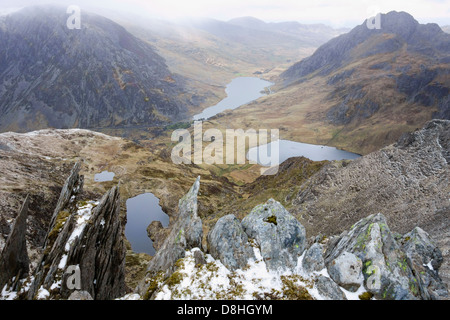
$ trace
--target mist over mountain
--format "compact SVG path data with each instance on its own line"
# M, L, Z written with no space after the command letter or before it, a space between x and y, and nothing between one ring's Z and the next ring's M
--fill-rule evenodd
M238 76L256 76L272 79L294 62L311 55L318 47L334 37L345 32L345 29L336 29L323 25L307 25L296 22L270 23L251 17L244 17L225 21L209 18L189 18L172 21L155 18L129 15L106 11L103 14L125 27L129 31L138 37L151 44L161 56L165 58L170 70L189 79L186 83L192 95L192 114L200 113L201 109L215 104L224 97L224 88L231 80Z
M81 29L69 30L66 25L69 16L63 7L30 7L0 18L0 92L0 130L27 131L35 129L51 127L59 128L76 127L85 128L164 124L176 119L182 118L186 107L182 102L183 88L183 79L171 73L168 69L163 58L157 54L151 46L132 35L119 25L103 17L83 12Z
M319 75L327 75L336 70L350 64L356 60L365 58L372 55L392 53L404 48L407 52L430 56L443 63L449 63L450 37L436 24L420 25L410 14L403 12L392 12L380 15L380 29L368 29L366 21L353 29L348 33L331 40L322 46L311 56L297 63L280 75L287 83L291 83L315 72Z
M313 55L298 62L282 73L280 77L284 86L294 86L313 79L323 78L328 88L332 90L324 99L329 107L326 111L326 121L330 121L333 125L342 125L357 128L364 126L361 121L380 123L387 127L386 120L397 119L395 125L410 125L415 123L419 126L431 118L450 119L450 35L446 33L436 24L419 24L410 14L403 12L392 12L381 15L380 29L368 29L366 22L356 27L348 33L335 38L318 48Z
M344 33L346 29L337 30L325 25L304 25L294 21L290 22L268 23L253 17L242 17L230 20L226 22L212 19L203 19L191 22L193 25L214 35L233 42L243 43L249 46L265 46L270 43L273 46L290 43L292 45L297 45L303 47L319 46L330 39L340 34Z
M403 134L419 128L432 119L450 119L450 35L443 32L437 24L419 24L409 13L392 11L386 14L380 14L380 29L368 28L366 20L346 34L335 37L319 47L313 54L290 66L275 79L274 94L244 108L240 108L220 118L222 123L257 127L261 121L270 121L270 125L282 128L284 136L292 140L315 144L329 145L361 154L367 154L396 141Z
M167 20L144 16L151 11L144 0L116 2L131 9L116 13L112 1L93 1L102 8L82 12L80 28L69 28L67 6L34 6L11 12L0 12L0 210L0 300L434 300L449 299L450 271L450 35L435 23L421 24L407 12L380 14L379 29L370 28L365 21L351 30L297 22L266 22L248 15L224 21L213 18ZM240 162L240 156L250 156L255 136L260 160L269 156L277 165L267 169L251 160ZM198 123L192 117L219 102L215 115ZM193 1L172 9L193 9L199 2ZM177 162L177 149L189 161ZM314 15L314 21L332 21L332 13L326 20ZM279 149L265 145L269 128L271 144ZM183 144L175 144L181 128ZM17 0L18 6L31 0ZM190 302L182 302L185 312ZM11 7L15 1L4 0Z

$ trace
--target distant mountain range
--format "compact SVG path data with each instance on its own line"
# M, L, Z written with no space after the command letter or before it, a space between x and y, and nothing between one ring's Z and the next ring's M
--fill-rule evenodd
M166 61L171 71L179 74L189 79L187 84L193 97L192 104L192 113L197 115L204 108L215 104L224 97L224 87L234 78L240 76L259 76L268 79L272 78L290 66L294 62L311 55L320 45L349 30L341 29L336 29L323 25L306 25L296 22L268 23L252 17L244 17L226 21L222 21L214 19L194 19L171 22L163 20L134 17L108 12L102 12L107 16L125 27L132 33L151 44Z
M223 98L225 85L237 76L259 74L269 79L297 60L308 56L320 45L344 32L324 25L304 25L296 22L276 23L267 23L251 17L238 18L227 22L210 19L203 19L173 23L161 20L137 18L105 12L106 17L82 11L82 30L69 30L66 26L68 15L65 7L38 6L22 9L0 18L0 131L27 131L44 128L124 128L146 126L162 126L168 123L185 119Z
M157 54L151 46L127 32L124 28L110 20L94 14L83 13L81 30L69 30L66 25L69 16L64 7L44 7L30 7L0 18L0 131L26 131L48 127L61 128L73 128L124 127L140 125L159 125L183 118L186 112L186 104L183 100L184 88L183 79L171 73L167 67L163 58Z
M238 126L246 123L250 126L261 126L266 119L270 119L270 125L281 127L284 138L309 143L329 145L364 154L378 149L394 142L404 133L416 130L433 118L450 119L450 34L445 33L437 24L419 24L409 13L392 11L381 15L381 29L369 29L365 21L347 33L334 38L321 46L310 56L294 64L281 74L274 89L275 93L246 108L241 108L220 119L223 123L233 123Z
M381 16L381 29L369 29L365 23L355 28L350 32L331 40L322 46L311 56L295 64L280 76L286 84L304 81L314 76L329 76L327 84L335 87L335 94L329 98L338 98L338 103L327 114L329 120L338 124L347 124L354 120L369 117L380 110L387 102L384 95L380 95L382 90L370 90L378 81L381 87L389 83L391 91L397 96L401 95L409 103L437 109L433 116L439 118L450 119L450 35L444 33L437 24L420 24L410 15L404 12L392 12ZM364 78L364 74L373 69L373 77Z

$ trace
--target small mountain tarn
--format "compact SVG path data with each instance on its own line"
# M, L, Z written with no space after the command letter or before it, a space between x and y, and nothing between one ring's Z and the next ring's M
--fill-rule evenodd
M153 221L160 222L162 228L167 228L169 224L169 216L164 212L159 204L159 199L151 193L145 193L132 198L131 198L126 201L127 213L127 223L125 229L125 235L128 241L129 241L134 252L139 253L146 253L153 256L155 253L155 249L153 243L147 230Z

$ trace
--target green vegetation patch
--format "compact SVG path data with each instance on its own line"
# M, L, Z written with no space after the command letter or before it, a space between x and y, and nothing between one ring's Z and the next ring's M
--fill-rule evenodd
M277 225L277 217L274 215L272 215L264 219L264 222L271 223L275 225Z

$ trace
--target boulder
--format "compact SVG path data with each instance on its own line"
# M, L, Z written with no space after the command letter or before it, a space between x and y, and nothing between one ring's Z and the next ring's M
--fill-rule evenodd
M315 287L320 295L327 300L347 300L347 299L344 293L341 289L337 284L327 277L321 275L317 279L315 283Z
M403 250L409 259L411 265L418 280L421 295L426 299L440 299L448 297L448 291L445 285L439 276L439 269L443 261L442 253L434 243L426 232L417 226L410 232L404 235L400 240Z
M306 251L303 258L302 262L302 266L303 270L307 273L311 273L315 271L320 271L325 268L325 265L322 252L323 252L323 248L322 245L316 242L308 249Z
M253 250L248 241L248 237L243 228L240 222L234 215L230 214L219 219L212 230L209 233L207 238L208 242L208 249L213 258L218 259L230 270L234 270L242 268L247 265L249 259L255 258Z
M298 257L302 254L306 247L307 242L305 229L296 218L292 215L278 202L270 198L267 203L256 206L242 221L242 225L249 238L254 239L256 243L260 248L262 256L269 270L295 270L297 266Z
M362 273L362 262L360 258L353 254L345 251L338 256L338 257L331 261L328 267L328 272L333 280L342 287L349 291L354 292L362 285L364 279Z
M401 249L390 230L386 222L385 217L381 214L375 214L367 217L356 223L348 232L344 233L335 241L330 245L325 254L325 263L331 275L335 266L340 263L339 257L346 252L350 253L359 258L363 264L362 273L364 277L364 285L368 292L372 293L377 299L381 299L408 300L421 298L418 285L417 279L414 275L409 265L407 256Z

